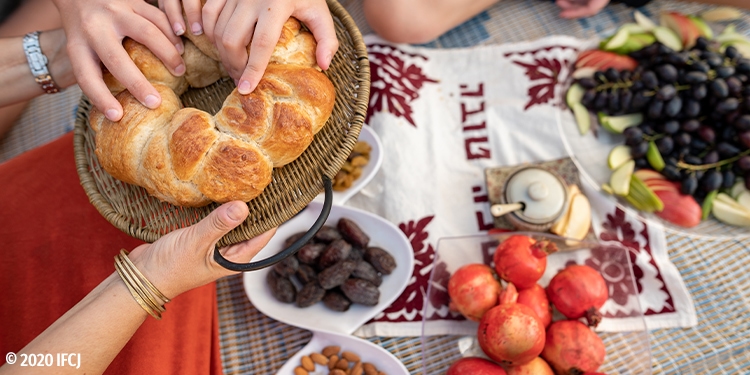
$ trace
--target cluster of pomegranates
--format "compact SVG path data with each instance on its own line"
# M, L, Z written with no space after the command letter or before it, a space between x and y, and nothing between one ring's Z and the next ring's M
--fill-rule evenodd
M525 235L512 235L499 244L493 256L494 268L482 263L466 264L451 275L448 285L451 309L459 312L468 319L479 322L477 339L482 351L492 360L476 357L466 357L454 362L446 375L582 375L595 375L604 361L606 351L602 339L592 330L602 318L599 309L608 299L607 285L600 273L585 265L570 265L557 273L545 288L538 284L547 267L547 255L558 250L555 244L545 240L537 241ZM565 318L553 321L552 306ZM508 283L504 289L498 277Z

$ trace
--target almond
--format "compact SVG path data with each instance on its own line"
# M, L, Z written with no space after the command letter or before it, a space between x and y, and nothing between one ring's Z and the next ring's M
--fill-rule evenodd
M329 359L328 366L329 370L333 370L334 369L337 362L338 362L339 358L338 356L334 354Z
M333 355L339 354L340 348L339 346L327 346L322 350L322 354L325 356L330 358Z
M363 365L363 369L366 375L376 375L378 374L378 370L377 369L373 364L369 363L364 363Z
M341 356L350 362L356 362L360 361L360 357L356 354L352 352L348 351L344 351Z
M340 358L336 363L334 367L339 369L346 370L349 368L349 363L347 359L343 358Z
M322 354L318 353L313 353L310 355L313 362L314 362L321 365L327 365L329 361L327 357Z
M363 370L362 363L358 361L357 361L354 366L351 370L350 375L361 375L363 374Z
M340 369L334 369L329 372L329 375L347 375L346 372Z
M294 370L294 375L309 375L309 372L303 368L298 366Z
M304 369L308 371L314 371L315 369L315 364L312 359L308 356L303 356L301 359L301 364Z

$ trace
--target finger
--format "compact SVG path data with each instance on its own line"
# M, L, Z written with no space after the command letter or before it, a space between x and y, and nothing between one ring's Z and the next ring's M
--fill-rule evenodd
M131 94L145 106L151 109L155 109L160 105L161 99L159 94L136 66L123 48L121 44L107 43L112 38L102 38L101 41L97 40L94 43L93 48L101 58L102 62L117 80L126 87Z
M557 0L556 3L557 6L563 10L568 10L566 9L574 8L575 6L573 3L567 0Z
M110 92L103 80L99 61L95 53L84 44L70 44L68 48L68 52L71 57L71 64L73 67L77 82L83 92L97 109L104 113L107 118L112 121L119 121L122 116L122 108L120 104Z
M179 1L171 0L160 0L159 3L160 8L166 15L170 23L172 30L175 35L179 36L184 34L186 29L181 7Z
M253 33L256 29L255 22L247 22L258 19L258 15L254 7L242 4L250 4L245 2L239 4L233 13L223 32L221 39L221 44L223 45L225 56L222 56L222 61L231 77L239 79L247 64L248 60L248 56L247 47L251 40Z
M184 74L186 69L179 50L176 45L171 44L171 41L156 27L142 18L138 18L129 23L128 29L126 30L126 35L130 35L135 40L144 45L158 57L170 71L174 76L180 76Z
M566 18L570 19L583 18L589 17L594 15L599 11L586 7L574 7L561 11L560 15L561 18Z
M226 0L209 0L203 5L202 12L202 20L203 30L211 42L215 44L215 28L222 10L226 4Z
M201 17L201 4L200 0L183 0L182 3L187 20L187 24L190 25L191 33L194 35L199 35L203 33L203 25Z
M267 244L276 232L276 227L270 230L242 243L219 250L225 258L236 263L246 263L252 260Z
M260 17L254 31L248 54L248 61L243 73L239 79L238 92L241 94L246 95L252 92L260 81L280 36L282 28L288 17L284 15L284 12L268 12Z
M191 227L191 231L190 235L197 246L193 247L202 249L211 248L212 250L214 244L222 237L230 231L242 223L248 215L249 211L246 203L239 201L233 201L224 204L217 208L197 224Z
M182 40L179 36L175 34L165 13L150 5L146 1L138 2L134 5L135 13L144 19L135 18L132 22L127 23L131 30L133 29L133 24L137 24L140 27L146 27L143 23L147 23L143 19L148 21L161 31L161 32L178 51L183 51ZM129 36L138 35L141 31L141 29L135 29L133 34L125 34Z
M225 63L229 58L224 41L225 32L227 31L228 24L232 18L237 6L237 0L227 0L220 14L214 29L214 37L215 39L214 43L219 53L221 60L225 67L229 66ZM239 73L233 77L234 78L239 77ZM229 72L231 76L231 72Z
M316 57L319 67L324 70L328 69L332 60L333 56L339 48L339 42L336 35L333 20L327 7L323 7L326 9L321 9L313 14L309 15L303 14L299 18L311 31L317 42Z

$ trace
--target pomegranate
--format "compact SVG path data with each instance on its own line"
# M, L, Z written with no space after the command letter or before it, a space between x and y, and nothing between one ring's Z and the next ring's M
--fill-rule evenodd
M605 303L609 296L607 286L601 274L589 266L572 264L568 266L553 277L546 289L548 298L558 311L568 318L573 319L585 318L589 326L596 327L602 318L599 308Z
M553 371L546 361L540 357L536 357L529 362L525 364L517 366L509 367L507 371L507 375L555 375Z
M493 259L496 271L501 279L514 283L517 288L522 289L528 288L534 285L542 276L546 268L547 260L547 255L557 251L557 247L554 243L545 240L541 241L537 241L530 237L523 235L512 235L499 244L494 254Z
M582 322L575 320L563 320L552 323L547 330L546 340L542 356L554 369L558 375L579 375L589 372L595 372L604 361L606 349L600 337Z
M501 292L499 305L486 312L480 321L477 333L477 337L480 347L489 358L497 362L511 366L516 366L529 362L540 354L544 346L545 335L544 326L533 310L527 306L516 303L518 294L514 285L510 282L506 289Z
M552 310L544 288L538 284L534 284L532 287L518 291L518 296L517 303L530 307L541 320L545 328L548 327L552 320Z
M448 284L448 291L451 301L450 308L459 312L468 319L475 321L479 321L486 311L497 305L499 293L503 290L500 283L497 279L492 268L484 264L476 263L462 266L451 275Z
M460 359L452 364L445 375L507 375L506 371L500 366L486 359L477 357L466 357Z

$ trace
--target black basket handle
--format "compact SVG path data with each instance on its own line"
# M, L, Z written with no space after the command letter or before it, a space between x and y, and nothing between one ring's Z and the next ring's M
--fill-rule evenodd
M332 189L332 183L329 177L322 175L324 185L325 195L325 199L322 210L318 218L309 230L300 238L287 248L280 252L263 260L247 263L235 263L224 258L217 247L214 251L214 259L218 264L227 269L240 272L254 271L271 266L294 254L311 239L322 227L329 216L332 205L333 192Z

